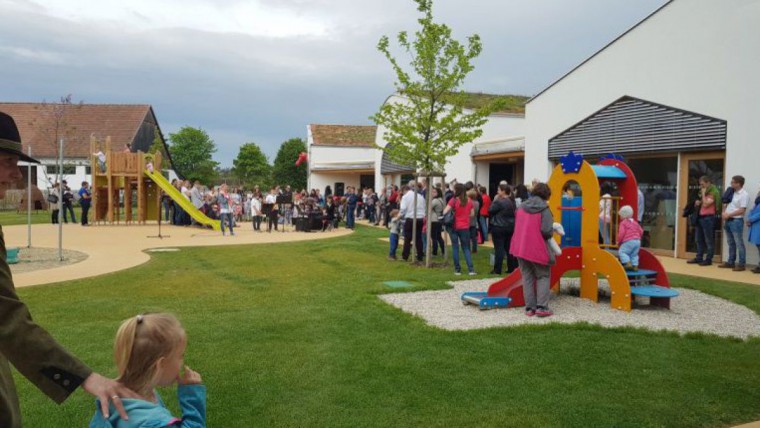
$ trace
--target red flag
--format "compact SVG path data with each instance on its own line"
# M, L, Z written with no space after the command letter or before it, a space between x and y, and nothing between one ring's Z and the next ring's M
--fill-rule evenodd
M296 162L295 161L295 166L299 166L304 162L308 162L308 156L306 152L301 152Z

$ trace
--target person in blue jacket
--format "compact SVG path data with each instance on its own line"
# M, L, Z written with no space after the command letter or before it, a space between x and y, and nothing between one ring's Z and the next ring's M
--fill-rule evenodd
M760 190L756 196L754 208L750 212L747 221L747 225L749 228L749 242L756 245L758 249L758 253L760 254ZM753 273L760 274L760 264L752 270Z
M90 423L90 428L129 428L166 427L199 428L206 427L206 390L200 375L182 364L187 341L185 332L178 320L170 314L158 313L138 315L123 322L118 330L114 347L115 359L119 374L118 380L137 394L139 398L124 398L120 400L126 410L129 419L125 420L115 411L110 412L110 417L104 417L98 401L97 410ZM181 418L174 417L167 408L155 388L171 386L176 382L178 386L178 396L182 414ZM112 399L119 400L117 396Z

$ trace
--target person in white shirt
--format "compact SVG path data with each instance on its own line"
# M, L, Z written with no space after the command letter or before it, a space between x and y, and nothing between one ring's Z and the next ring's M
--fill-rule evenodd
M602 196L599 205L599 227L603 242L604 245L610 245L611 242L610 235L612 216L611 218L612 202L612 198L610 192L611 192L609 184L603 183L601 190Z
M279 213L278 208L276 204L276 199L278 192L276 187L273 187L270 191L270 193L266 195L265 203L271 206L271 210L269 215L268 228L268 232L272 232L272 228L274 224L275 231L278 230L278 217Z
M745 181L743 176L738 175L731 178L731 186L734 190L733 196L731 202L725 207L722 217L724 224L724 229L728 243L728 260L719 266L721 268L729 268L735 271L744 271L746 262L746 249L743 239L744 217L750 203L750 197L747 191L743 188ZM737 255L738 251L738 263L736 263Z
M257 195L253 195L250 201L250 209L251 215L253 219L253 227L255 231L261 232L262 212L262 205L260 197Z
M398 218L404 219L404 244L402 253L402 257L406 262L410 255L414 224L416 221L416 230L414 234L414 238L416 251L416 259L421 262L423 258L422 231L423 223L426 213L426 205L425 198L417 192L418 186L415 181L410 181L408 186L405 189L405 193L401 201ZM415 194L416 196L416 205L415 202Z

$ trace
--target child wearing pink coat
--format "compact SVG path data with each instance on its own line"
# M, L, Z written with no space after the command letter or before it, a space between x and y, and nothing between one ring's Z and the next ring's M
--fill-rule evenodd
M618 232L619 258L626 270L630 270L637 271L639 263L639 253L641 245L641 238L643 234L643 229L633 217L633 210L631 206L626 205L621 208L619 213L620 221Z

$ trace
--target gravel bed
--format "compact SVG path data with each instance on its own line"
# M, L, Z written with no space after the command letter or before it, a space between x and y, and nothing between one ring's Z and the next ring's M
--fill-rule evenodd
M63 254L64 261L60 261L57 248L42 248L38 247L26 248L24 247L19 250L19 263L10 265L12 273L16 274L40 270L56 268L77 263L86 259L88 255L82 252L64 249Z
M760 317L750 309L732 302L689 289L678 289L680 296L672 300L670 310L649 305L646 298L638 300L636 308L629 313L612 309L604 296L609 294L609 286L600 280L600 300L599 304L578 297L579 279L562 279L561 295L553 296L550 306L555 315L547 318L529 317L524 315L523 308L480 310L475 306L462 304L460 297L464 291L486 291L495 280L491 279L450 282L452 289L446 290L387 294L378 296L386 302L423 319L430 325L446 330L467 330L506 326L557 323L570 324L583 322L612 328L619 327L643 328L654 331L673 331L681 334L697 332L744 339L751 337L760 337Z

